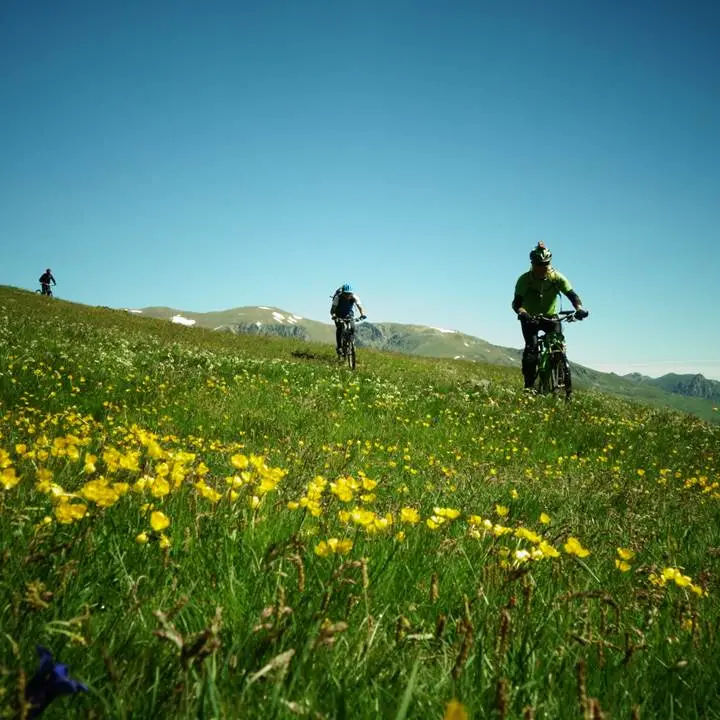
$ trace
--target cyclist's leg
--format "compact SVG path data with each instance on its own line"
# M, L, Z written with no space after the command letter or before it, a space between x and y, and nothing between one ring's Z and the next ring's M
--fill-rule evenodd
M525 388L532 388L536 379L538 356L538 325L533 322L529 322L522 320L521 325L525 345L522 358L522 370Z
M342 334L343 326L343 322L337 319L335 320L336 330L336 353L338 357L341 355Z

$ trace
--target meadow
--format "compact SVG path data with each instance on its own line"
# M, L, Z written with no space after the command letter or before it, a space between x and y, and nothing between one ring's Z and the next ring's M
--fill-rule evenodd
M395 718L720 718L719 578L720 534L720 427L680 413L648 408L597 393L579 391L571 402L522 394L519 372L480 363L428 360L360 350L354 374L335 362L333 347L274 338L235 336L74 304L1 286L0 290L0 718L32 717L29 687L37 667L37 644L48 649L87 690L52 701L42 718Z

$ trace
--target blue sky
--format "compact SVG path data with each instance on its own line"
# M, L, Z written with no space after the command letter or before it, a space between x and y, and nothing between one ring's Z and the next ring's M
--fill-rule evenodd
M498 344L520 347L521 333L510 307L515 280L527 267L529 249L542 238L592 314L568 331L571 359L596 368L651 373L696 370L720 380L720 336L717 318L720 197L720 2L627 2L433 2L418 0L205 2L0 0L0 283L33 289L43 268L53 267L61 298L117 308L162 305L201 312L245 305L272 305L313 319L327 319L330 293L343 281L356 286L371 320L409 322L459 329Z

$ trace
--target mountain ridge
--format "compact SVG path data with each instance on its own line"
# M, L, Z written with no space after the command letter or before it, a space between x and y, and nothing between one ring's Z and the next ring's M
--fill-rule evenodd
M358 347L433 358L487 363L520 368L522 350L492 344L483 339L455 330L417 324L358 322L356 333ZM627 399L680 410L719 423L720 417L713 404L720 404L720 382L710 380L699 374L685 376L670 373L659 378L651 378L633 373L624 376L595 370L570 361L576 385L608 393ZM299 339L307 342L334 343L335 329L333 324L309 319L274 306L243 306L225 310L201 313L159 306L127 311L138 315L171 321L179 324L238 334L259 334Z

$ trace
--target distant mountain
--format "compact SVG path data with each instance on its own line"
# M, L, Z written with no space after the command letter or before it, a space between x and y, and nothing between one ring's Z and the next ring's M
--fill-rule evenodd
M519 366L521 352L517 349L497 346L479 338L452 330L428 326L393 323L378 323L362 322L357 324L356 338L357 346L421 356L480 361L509 366ZM335 341L335 324L313 321L275 307L251 306L222 311L203 313L187 312L165 307L153 307L129 311L146 316L169 320L180 324L208 328L219 331L272 335L299 338L309 341L330 343Z
M394 323L378 323L362 322L357 325L357 346L412 355L489 363L520 368L521 350L494 345L482 339L453 330L428 326ZM604 373L571 362L574 385L616 395L624 399L662 407L669 407L720 423L720 414L714 410L714 405L720 405L720 383L706 379L701 375L691 376L669 375L656 379L636 374L621 376L614 373ZM164 307L153 307L128 311L140 315L168 320L180 324L239 334L258 334L297 338L309 342L334 343L335 329L333 324L311 320L275 307L251 306L206 313L197 313Z
M623 376L634 382L655 386L667 392L684 396L705 399L720 404L720 382L706 378L701 374L680 374L670 373L657 378L652 378L636 373Z

